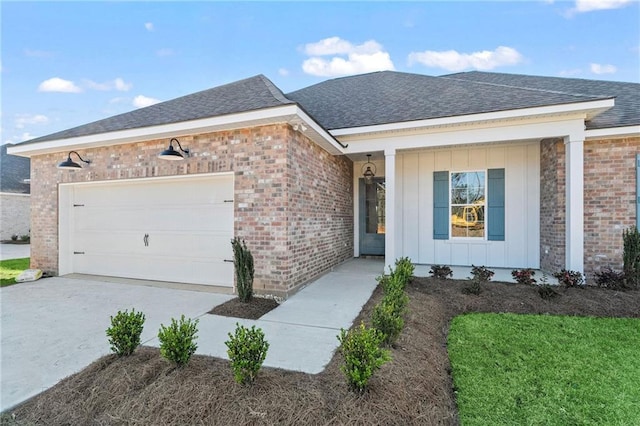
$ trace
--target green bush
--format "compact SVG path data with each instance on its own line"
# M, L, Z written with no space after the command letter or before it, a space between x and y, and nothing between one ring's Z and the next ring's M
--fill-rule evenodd
M567 288L572 287L583 287L585 283L583 275L581 272L577 271L562 269L561 271L553 274L560 284Z
M235 334L228 333L229 339L225 343L228 348L227 353L230 358L235 380L240 384L253 383L266 357L269 345L262 330L253 326L249 329L237 323L236 324Z
M479 295L482 291L481 283L480 279L474 277L474 278L470 279L469 283L467 286L463 287L462 292L466 294L468 294Z
M172 318L171 323L167 328L161 324L158 336L160 343L160 352L163 357L168 360L174 362L179 366L186 365L197 348L196 339L198 319L193 320L187 319L182 315L179 322Z
M407 257L403 257L396 260L395 264L395 268L392 274L397 275L399 280L405 285L409 282L412 277L416 267L412 264L411 260Z
M234 258L234 264L238 296L242 302L250 302L253 296L254 264L254 260L250 251L247 247L245 241L235 237L231 242L233 248Z
M474 281L485 282L489 282L494 275L494 272L490 270L484 266L478 266L472 265L472 269L471 273Z
M116 315L110 317L111 321L111 326L106 330L106 334L109 339L110 349L120 356L131 355L140 344L145 318L144 312L136 312L133 308L131 312L125 311L118 311Z
M623 231L623 269L626 281L628 286L634 288L640 287L640 233L635 225Z
M383 335L382 344L387 346L391 346L395 343L401 332L404 326L404 319L402 314L398 312L397 306L391 301L387 301L384 299L374 307L372 315L372 327L377 330Z
M442 279L446 279L453 276L453 273L450 267L446 265L432 265L430 269L429 274L433 276L435 278Z
M344 357L345 363L340 368L345 374L350 388L355 391L361 393L365 391L369 381L375 372L385 363L391 359L390 355L388 351L380 347L384 337L377 329L365 327L363 322L360 325L349 331L342 329L338 339L340 342L340 351Z

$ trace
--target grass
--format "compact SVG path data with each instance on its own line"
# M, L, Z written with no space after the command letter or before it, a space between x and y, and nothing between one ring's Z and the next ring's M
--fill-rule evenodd
M637 351L640 346L640 319L506 314L463 314L453 319L448 340L448 346L461 425L603 425L623 425L640 424L640 385L640 358Z
M30 258L22 258L20 259L16 259L4 260L0 261L0 287L2 287L10 285L15 284L15 279L20 273L29 268L30 264Z

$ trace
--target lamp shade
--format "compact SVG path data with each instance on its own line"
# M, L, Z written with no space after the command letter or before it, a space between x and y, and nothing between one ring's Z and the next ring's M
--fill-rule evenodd
M68 157L68 159L58 164L57 168L61 169L72 170L81 169L82 167L77 163L72 161L70 157Z
M181 153L174 149L172 145L170 145L167 149L161 152L158 156L158 158L166 160L171 160L173 161L178 160L182 160L185 158L184 157Z

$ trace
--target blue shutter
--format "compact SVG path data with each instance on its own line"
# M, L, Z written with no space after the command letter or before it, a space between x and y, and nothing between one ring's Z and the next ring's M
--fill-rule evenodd
M636 227L640 229L640 154L636 154Z
M447 171L433 172L433 202L434 206L433 219L433 238L437 240L445 240L449 238L449 174Z
M487 232L488 240L495 241L505 241L505 169L488 169L488 199L487 210L488 228Z

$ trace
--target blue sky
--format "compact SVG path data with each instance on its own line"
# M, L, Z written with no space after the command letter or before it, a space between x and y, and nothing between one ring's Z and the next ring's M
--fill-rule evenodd
M430 75L439 75L472 70L623 81L640 82L640 3L636 0L593 0L559 1L543 0L500 2L277 2L22 2L4 1L0 4L2 56L0 66L2 105L2 131L0 142L19 142L258 74L265 75L286 93L330 78L388 69Z

